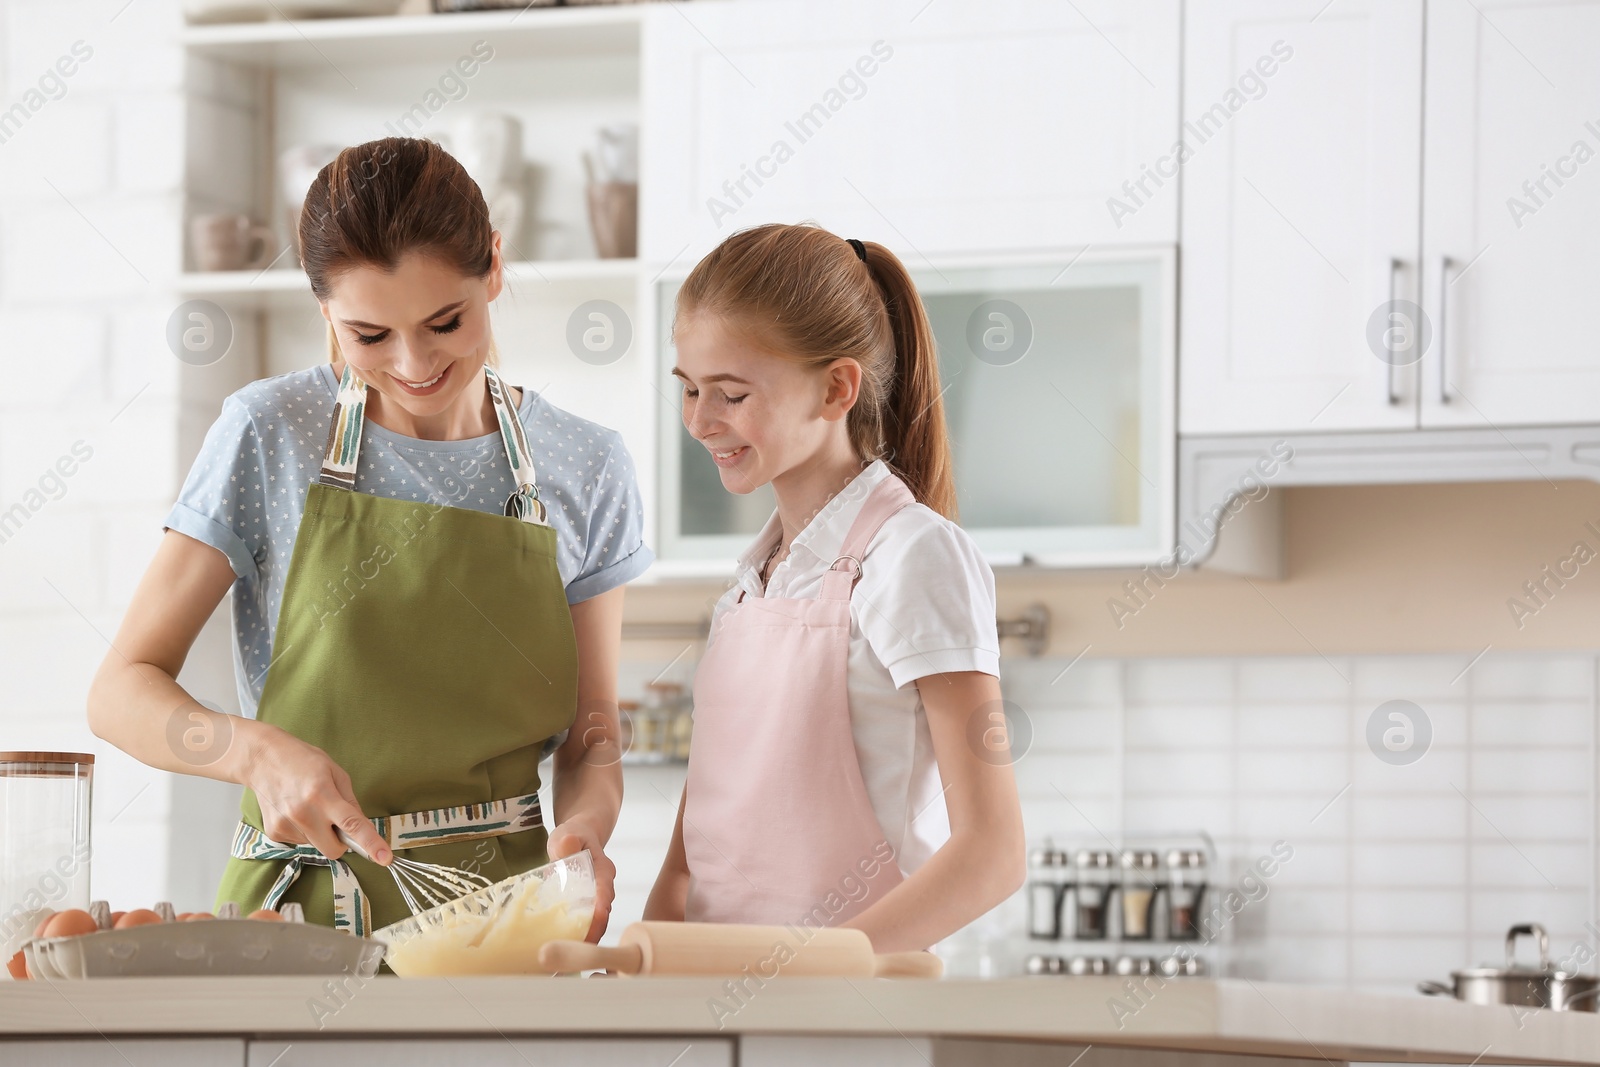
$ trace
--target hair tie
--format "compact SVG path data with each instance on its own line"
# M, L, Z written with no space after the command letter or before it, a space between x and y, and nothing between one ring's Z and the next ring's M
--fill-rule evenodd
M867 258L864 243L857 239L850 238L846 241L853 249L860 260L865 263Z

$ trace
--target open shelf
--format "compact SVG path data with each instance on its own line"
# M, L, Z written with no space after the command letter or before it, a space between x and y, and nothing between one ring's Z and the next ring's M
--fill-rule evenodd
M284 68L317 65L366 65L435 59L467 52L480 39L508 58L583 57L637 54L641 4L621 4L563 8L535 8L505 11L199 25L182 30L179 41L192 53L219 59Z
M310 295L309 281L302 270L285 269L197 272L185 273L178 278L178 290L187 297L204 297L246 304L263 304L273 302L292 302ZM524 293L541 282L556 285L611 281L630 284L638 275L638 261L633 259L581 259L507 263L506 280Z

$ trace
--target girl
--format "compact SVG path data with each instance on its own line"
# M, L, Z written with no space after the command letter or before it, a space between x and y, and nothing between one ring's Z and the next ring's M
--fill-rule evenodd
M253 383L227 398L165 523L167 532L90 692L89 719L95 732L149 765L244 784L243 812L218 898L248 910L298 900L311 920L362 933L410 915L389 873L346 851L341 832L381 865L403 848L411 859L471 869L494 881L586 847L594 856L601 898L590 937L604 931L614 871L603 852L621 805L615 691L623 585L649 564L631 461L618 435L507 384L496 371L488 307L502 289L502 244L477 187L458 162L430 141L390 138L345 149L313 182L299 224L300 255L328 326L330 363ZM231 588L241 719L205 710L174 681L199 630ZM554 829L545 832L538 767L547 744L554 746Z
M770 482L778 508L738 567L734 584L714 608L711 635L694 683L695 737L674 837L647 906L646 918L851 926L866 931L879 953L926 948L1012 895L1024 877L1024 833L1000 715L994 576L954 518L956 503L933 338L921 303L903 264L882 245L840 238L813 226L768 225L733 235L697 265L679 292L674 330L686 428L710 451L726 489L742 495Z

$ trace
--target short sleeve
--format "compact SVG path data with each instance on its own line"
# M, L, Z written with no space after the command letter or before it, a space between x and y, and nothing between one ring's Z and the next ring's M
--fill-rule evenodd
M224 552L238 578L257 577L259 562L267 553L266 500L261 473L261 444L246 404L235 397L225 399L221 413L208 431L196 459L164 523L164 528L177 531Z
M620 435L612 432L608 451L592 486L590 505L583 511L586 520L581 567L565 588L569 604L587 600L625 584L642 574L655 558L644 542L643 511L633 461Z
M1000 675L994 574L974 542L956 524L940 521L918 525L890 556L873 569L870 555L862 570L879 570L869 590L864 578L854 594L857 625L898 689L933 674L969 671ZM904 513L889 521L918 522L922 517ZM887 525L880 538L891 531Z

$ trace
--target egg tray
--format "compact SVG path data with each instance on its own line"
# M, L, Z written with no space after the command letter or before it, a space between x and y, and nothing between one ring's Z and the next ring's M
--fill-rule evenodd
M172 920L170 904L156 909L167 921L118 930L112 929L71 937L33 938L22 946L31 976L47 980L129 977L348 975L369 979L375 975L384 953L384 944L305 922L298 904L284 905L284 922L237 918L237 905L225 904L216 919L180 922ZM100 907L91 908L104 928Z

